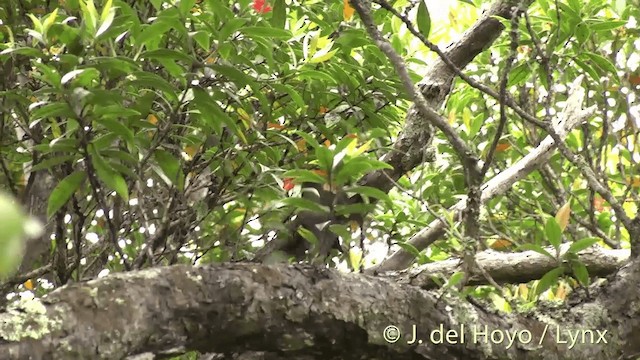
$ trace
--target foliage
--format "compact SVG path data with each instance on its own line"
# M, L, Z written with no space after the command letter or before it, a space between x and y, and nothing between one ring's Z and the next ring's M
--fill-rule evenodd
M95 276L102 271L180 263L205 263L250 259L262 243L273 239L298 209L318 210L299 196L302 182L313 182L363 195L366 202L337 209L343 213L367 213L365 263L398 247L413 252L421 263L461 255L466 245L455 232L421 252L404 242L467 193L462 167L444 136L437 137L437 163L417 167L401 178L390 193L357 185L364 174L389 166L380 160L397 137L410 104L392 65L370 39L347 1L103 0L9 1L0 8L0 64L2 68L0 142L3 187L19 197L29 188L27 178L35 174L53 179L44 216L57 228L52 245L58 282ZM579 152L603 178L630 216L636 216L640 178L637 93L640 82L637 49L639 6L629 1L536 1L514 31L510 19L502 19L508 30L493 47L477 57L464 73L490 86L503 77L509 55L516 59L508 74L508 89L522 108L548 122L563 108L567 83L582 73L588 76L589 105L596 104L600 113L568 137L567 146ZM535 249L555 257L542 248L572 241L572 254L597 242L603 245L628 247L629 236L604 200L583 180L578 167L556 154L543 169L518 182L507 194L491 200L480 216L482 247ZM499 101L458 79L441 112L470 146L484 159L499 126ZM487 177L500 173L536 146L546 134L507 110L508 120ZM432 19L424 2L394 1L395 8L413 7L410 13L420 32L436 43L450 40L449 29L464 30L480 13L481 1L454 3L450 25ZM391 13L377 9L374 16L398 53L410 61L411 77L418 81L433 57ZM541 280L536 295L556 284L565 268L560 265ZM347 247L359 247L357 229L336 229ZM571 258L573 273L581 284L589 283L583 265ZM515 33L520 40L514 53L509 49ZM571 199L570 214L557 212Z

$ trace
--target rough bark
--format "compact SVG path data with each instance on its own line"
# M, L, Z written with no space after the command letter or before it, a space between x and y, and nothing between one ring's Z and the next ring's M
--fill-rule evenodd
M493 312L452 295L430 292L414 286L397 284L391 280L302 266L271 266L251 264L230 264L200 267L174 266L112 275L101 279L68 285L55 291L42 300L24 301L0 314L0 353L3 359L121 359L147 353L174 354L190 350L219 354L262 353L264 358L282 359L614 359L640 351L639 293L636 286L640 273L636 262L624 267L608 285L591 289L591 298L586 300L576 297L570 301L572 308L550 308L540 305L537 312L524 315L508 315ZM448 342L434 345L431 335L441 328L465 333L464 343L450 333ZM402 337L391 345L383 337L384 329L392 325L397 326ZM423 343L408 344L414 325ZM578 343L570 347L569 331L578 331ZM486 327L494 337L493 341L477 334ZM517 335L510 347L506 333Z

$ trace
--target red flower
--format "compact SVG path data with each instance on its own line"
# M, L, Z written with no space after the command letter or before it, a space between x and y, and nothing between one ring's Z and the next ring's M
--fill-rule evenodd
M282 186L285 191L289 191L294 188L295 184L294 179L292 178L285 178Z
M269 12L273 9L271 7L267 2L266 4L266 0L253 0L253 7L256 12L264 14Z

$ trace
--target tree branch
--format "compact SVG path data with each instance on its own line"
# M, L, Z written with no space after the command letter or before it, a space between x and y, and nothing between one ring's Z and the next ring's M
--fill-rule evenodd
M176 266L114 274L101 279L67 285L41 299L24 300L0 313L0 351L5 359L122 359L147 353L163 356L191 351L226 354L249 352L276 352L279 359L470 359L504 358L517 359L551 359L618 358L621 352L634 350L622 347L638 330L638 291L624 291L632 281L638 282L638 266L627 267L611 286L618 290L614 293L601 292L595 300L582 303L570 310L545 317L547 323L537 320L536 313L525 316L497 314L470 304L458 296L440 295L412 286L402 285L389 280L305 266L271 266L237 263L202 267ZM579 344L572 348L557 341L557 335L575 327L601 330L608 325L607 344ZM473 333L484 329L515 333L529 332L532 341L510 344L474 337ZM464 332L467 341L446 341L436 344L431 336L438 329ZM390 326L396 326L401 338L393 344L385 340L382 332ZM423 343L411 343L414 326ZM590 310L589 323L578 314ZM592 311L594 306L606 309L610 312ZM611 314L625 310L625 316L616 317ZM620 323L610 323L610 318L619 319Z

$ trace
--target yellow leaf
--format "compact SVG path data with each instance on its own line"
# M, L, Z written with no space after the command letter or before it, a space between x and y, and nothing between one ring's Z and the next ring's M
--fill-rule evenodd
M353 269L354 270L358 270L360 267L362 260L362 252L360 249L356 248L351 248L349 251L349 257L350 263Z
M244 109L240 108L238 108L237 111L239 115L239 116L243 121L245 124L245 125L249 123L251 119L251 117Z
M555 218L560 226L560 227L563 232L568 224L571 212L570 205L570 201L569 201L561 207L556 214Z
M640 176L636 176L632 177L628 176L626 180L627 180L627 184L634 188L639 188L640 186Z
M24 287L28 290L33 290L35 288L34 283L32 279L29 279L23 283Z
M520 295L523 299L527 299L529 294L529 289L527 285L525 284L520 284L518 290L518 291Z
M560 282L556 291L555 297L560 300L565 300L567 292L565 286L561 283Z
M449 124L453 124L455 122L456 116L456 112L457 111L453 110L449 112L448 117Z
M191 158L195 155L199 148L191 145L184 147L184 152Z
M357 145L358 143L357 139L352 139L346 147L345 150L346 154L353 155L354 155L357 149Z
M152 124L155 125L159 122L158 121L157 117L153 114L149 114L147 118L147 121Z
M349 0L343 0L344 4L343 13L343 17L345 21L348 21L353 17L355 10L349 3Z
M306 152L307 150L306 145L306 141L305 139L301 139L296 141L296 148L301 152Z

